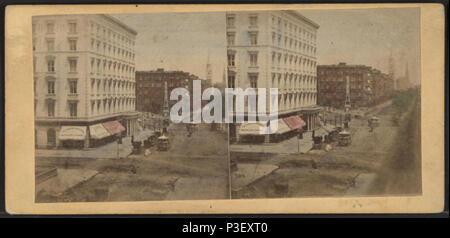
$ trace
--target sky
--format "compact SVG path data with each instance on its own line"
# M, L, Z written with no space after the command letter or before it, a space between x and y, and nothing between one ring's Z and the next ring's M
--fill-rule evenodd
M213 82L222 82L223 75L226 64L226 52L225 13L167 13L165 14L129 14L111 15L139 32L136 38L135 51L135 55L136 70L154 70L158 68L163 68L166 70L181 70L195 75L203 79L206 79L206 66L209 53L209 60L212 67L212 72Z
M410 79L414 84L420 84L420 8L379 8L377 9L326 10L304 10L298 11L320 25L317 37L317 56L318 64L336 64L340 62L368 65L387 73L389 68L389 57L392 53L395 64L395 71L396 77L402 77L408 64ZM153 70L157 68L165 68L165 70L182 70L196 75L204 79L206 75L206 64L208 57L213 68L213 81L221 83L226 62L226 40L225 13L167 13L163 14L140 14L112 15L138 31L135 45L137 70Z
M387 73L389 68L388 60L391 53L394 59L395 71L396 78L404 76L407 62L408 64L410 81L415 84L420 84L420 9L416 8L402 8L392 9L380 8L376 9L329 10L302 10L298 12L307 17L320 25L317 38L317 56L318 64L335 64L341 62L345 62L348 64L361 64L371 66Z

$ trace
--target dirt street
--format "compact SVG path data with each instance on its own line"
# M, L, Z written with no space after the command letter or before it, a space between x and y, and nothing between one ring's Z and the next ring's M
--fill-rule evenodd
M169 129L169 135L171 146L169 151L161 152L152 149L152 153L148 156L141 155L137 156L131 156L119 160L107 159L84 160L80 159L63 162L63 158L37 160L40 168L54 166L61 170L67 169L92 170L99 171L94 177L66 191L62 195L56 196L49 194L37 194L37 202L63 202L104 201L134 201L157 200L204 199L224 199L229 198L229 175L227 153L227 137L225 133L210 130L208 125L201 125L197 127L191 137L186 137L186 128L181 125L172 125Z
M367 119L352 119L350 125L352 136L352 144L347 147L334 146L330 153L322 150L314 150L305 154L293 155L275 155L264 158L258 158L250 153L246 159L240 155L239 159L231 157L236 163L254 163L275 165L279 167L268 175L256 180L244 188L232 193L233 198L292 197L315 196L349 196L372 195L409 194L421 194L420 155L420 113L419 103L413 105L403 116L399 126L395 126L392 121L394 110L392 106L387 107L375 114L380 118L380 125L371 132L369 130Z

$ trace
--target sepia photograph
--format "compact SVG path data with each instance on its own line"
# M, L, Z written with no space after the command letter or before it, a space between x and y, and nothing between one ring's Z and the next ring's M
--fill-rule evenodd
M172 89L183 88L192 93L194 81L198 80L202 88L214 87L223 89L226 66L226 45L224 33L225 13L182 13L177 14L93 15L67 15L37 16L32 18L34 72L35 130L36 157L35 162L36 202L138 201L145 200L223 199L229 197L228 141L226 124L216 124L172 123L169 113L176 101L170 100Z
M259 129L260 125L248 122L230 124L230 146L232 198L270 198L312 196L334 196L389 195L421 194L420 83L420 8L380 9L290 11L227 12L228 87L247 88L278 88L278 118L265 123L278 123L278 130L274 133L261 135ZM249 107L244 116L256 112Z
M421 213L442 211L445 186L444 126L444 13L438 4L325 4L289 5L267 4L239 5L100 5L10 6L5 16L5 135L5 199L8 213L21 214L202 214Z

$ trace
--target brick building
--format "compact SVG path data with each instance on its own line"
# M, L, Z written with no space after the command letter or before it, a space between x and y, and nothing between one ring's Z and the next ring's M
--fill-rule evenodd
M189 91L192 103L193 84L193 80L201 80L200 78L187 72L179 71L166 71L160 67L159 69L151 71L136 71L136 98L137 102L136 106L136 110L140 112L149 112L157 114L161 114L162 112L164 100L164 82L167 82L168 97L171 91L176 88L185 88ZM206 85L206 81L202 79L202 90L211 86ZM177 102L176 100L169 100L169 108Z
M336 108L344 108L346 96L346 79L349 78L350 85L350 100L352 108L368 107L382 102L388 99L392 91L393 83L392 79L387 75L376 69L363 65L347 65L345 62L333 65L318 65L317 69L318 81L318 104L322 106L328 106Z

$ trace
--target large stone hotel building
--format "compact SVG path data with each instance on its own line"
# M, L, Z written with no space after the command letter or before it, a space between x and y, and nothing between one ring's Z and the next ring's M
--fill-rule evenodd
M138 114L135 110L135 55L134 48L137 32L113 17L106 15L61 15L59 16L41 16L32 18L34 68L35 112L35 138L37 148L75 147L84 148L92 147L113 140L119 135L130 135L135 132Z
M258 137L258 128L248 123L230 125L230 140L241 141L250 136L252 141L258 141L271 142L282 134L294 134L299 131L310 132L317 128L317 118L320 108L316 106L317 96L316 51L316 44L318 25L309 19L294 11L260 11L256 12L226 12L227 35L228 75L228 88L266 88L267 96L267 113L269 109L269 88L278 88L279 129L276 135Z

